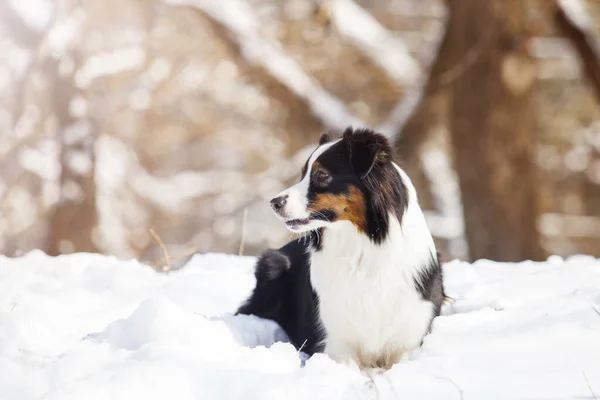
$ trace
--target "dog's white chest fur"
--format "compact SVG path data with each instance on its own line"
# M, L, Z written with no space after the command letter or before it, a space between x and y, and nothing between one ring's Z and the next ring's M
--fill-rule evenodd
M415 287L414 279L435 253L435 248L419 206L412 202L404 216L401 227L395 217L390 214L390 227L388 236L383 243L376 245L350 223L346 222L337 223L323 232L323 248L311 256L311 282L319 296L319 310L321 321L326 333L325 352L338 362L355 362L362 368L388 368L399 360L404 353L418 347L427 331L434 312L433 303L423 300ZM402 234L406 229L410 229L410 235Z

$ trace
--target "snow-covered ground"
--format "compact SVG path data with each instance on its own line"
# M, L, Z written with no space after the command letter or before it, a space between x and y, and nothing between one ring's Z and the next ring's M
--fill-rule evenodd
M326 355L315 355L303 365L300 356L273 322L231 314L254 286L253 258L221 255L196 256L185 269L164 276L134 261L126 262L98 255L81 254L52 258L36 251L18 259L0 258L0 400L47 399L145 399L409 399L592 399L600 394L600 261L589 257L551 258L545 263L501 264L483 261L471 265L455 261L445 265L447 293L456 299L434 323L433 333L426 338L424 345L387 373L370 380L353 369L333 362Z

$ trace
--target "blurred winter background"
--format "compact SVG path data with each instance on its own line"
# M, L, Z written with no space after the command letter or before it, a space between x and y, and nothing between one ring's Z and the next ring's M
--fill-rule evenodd
M0 0L0 253L15 256L35 248L51 253L98 252L160 264L162 241L171 257L180 259L194 251L238 253L244 235L243 253L255 254L269 246L281 246L290 236L270 212L267 200L298 178L300 166L323 130L339 131L349 124L373 127L393 138L398 160L415 180L430 226L444 258L514 260L580 253L600 255L600 3L594 0L177 0Z

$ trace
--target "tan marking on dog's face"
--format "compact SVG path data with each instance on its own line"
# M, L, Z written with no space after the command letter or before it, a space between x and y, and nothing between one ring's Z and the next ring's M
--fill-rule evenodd
M349 186L348 192L342 194L318 193L315 196L315 200L311 207L313 210L320 211L331 210L336 213L335 221L346 220L354 224L361 233L366 233L367 229L366 212L366 202L362 192L355 186Z

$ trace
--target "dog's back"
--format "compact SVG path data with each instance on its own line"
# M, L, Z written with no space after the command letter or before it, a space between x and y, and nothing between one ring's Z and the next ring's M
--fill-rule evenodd
M287 334L292 344L298 349L310 355L322 350L317 311L318 299L310 283L310 274L309 257L306 245L300 240L294 240L278 250L267 250L258 259L255 271L256 286L251 296L238 310L237 314L253 315L263 318L273 320L279 324Z

